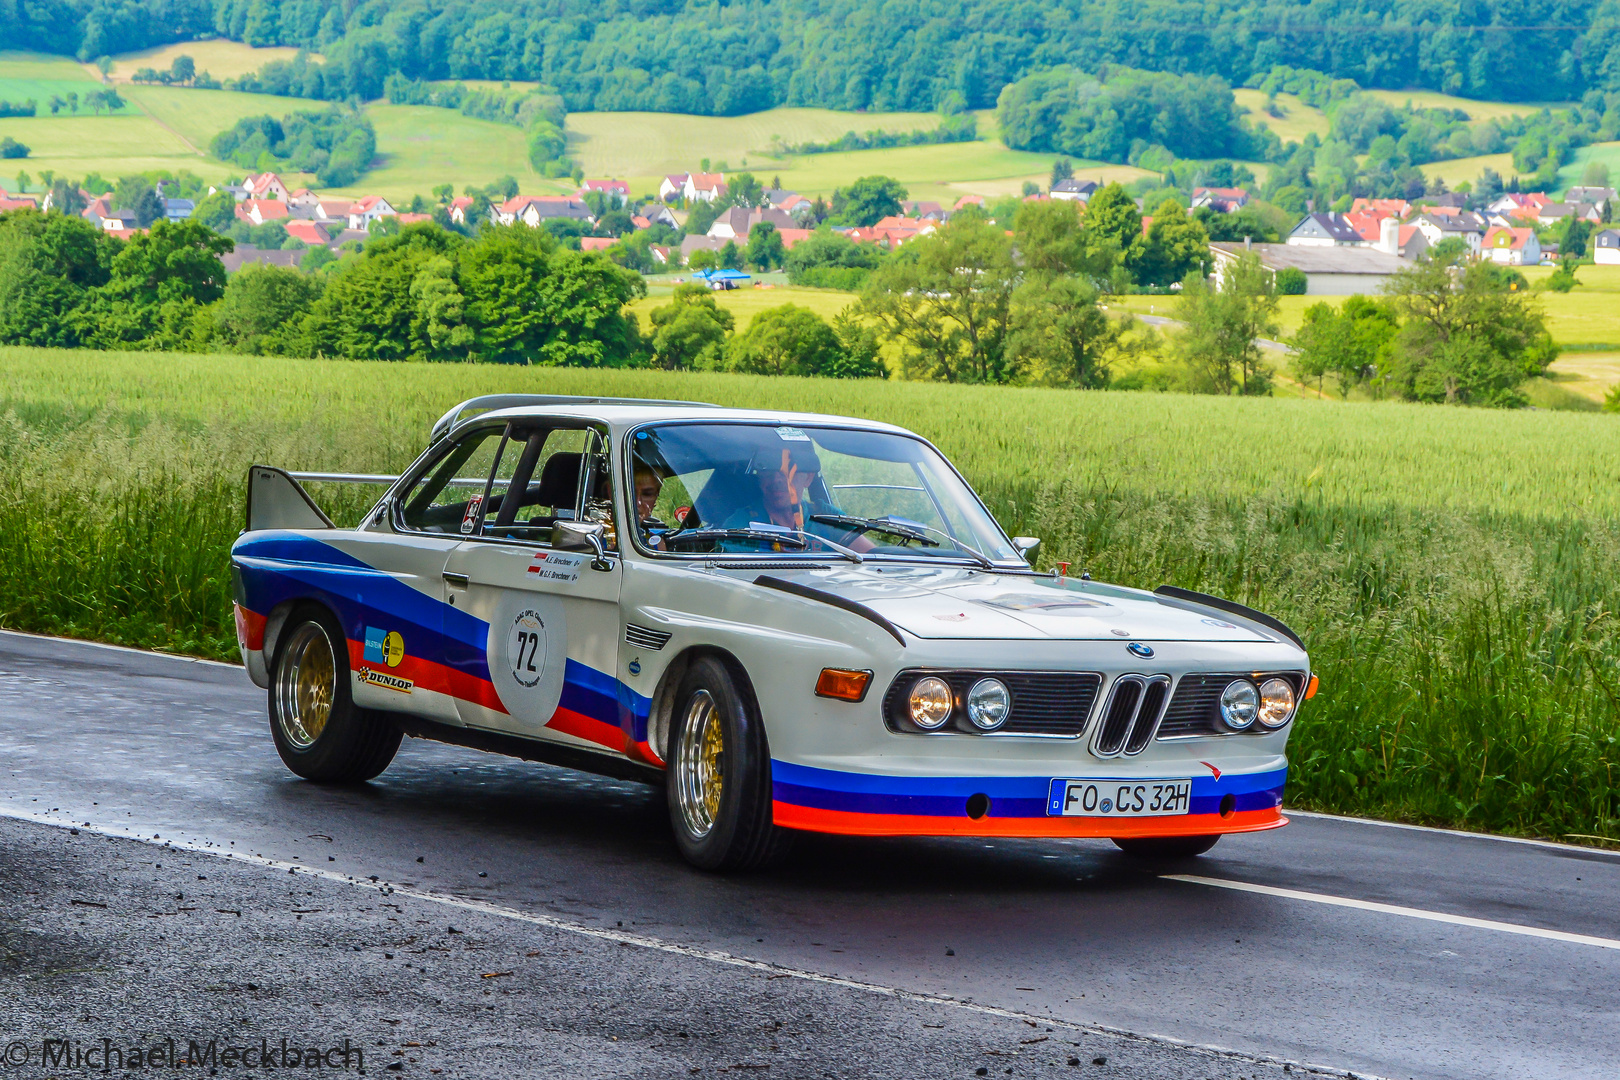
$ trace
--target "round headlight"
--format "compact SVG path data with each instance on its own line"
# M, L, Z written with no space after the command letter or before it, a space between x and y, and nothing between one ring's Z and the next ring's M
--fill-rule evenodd
M1222 693L1219 708L1221 719L1230 730L1239 731L1249 728L1257 718L1260 706L1260 695L1254 684L1247 680L1236 680L1229 684Z
M1262 683L1259 689L1260 696L1259 721L1265 728L1274 729L1282 727L1289 721L1296 704L1296 694L1292 685L1286 680L1279 678L1271 678Z
M927 730L934 730L943 725L950 715L953 703L951 689L945 681L937 677L929 676L918 680L911 689L908 701L909 718L917 727Z
M969 719L979 730L992 731L1001 726L1009 716L1011 703L1009 689L1000 681L993 678L984 678L973 684L966 697L966 708Z

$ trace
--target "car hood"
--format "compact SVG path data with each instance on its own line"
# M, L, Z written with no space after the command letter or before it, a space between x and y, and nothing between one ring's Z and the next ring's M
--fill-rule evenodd
M781 572L770 575L865 605L916 637L938 639L1034 639L1263 642L1276 639L1250 624L1227 618L1220 612L1146 592L1071 578L991 573L959 567L897 567L891 563L840 567L828 572Z

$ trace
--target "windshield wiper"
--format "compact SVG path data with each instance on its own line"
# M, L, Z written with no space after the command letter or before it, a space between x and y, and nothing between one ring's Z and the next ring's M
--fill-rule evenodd
M806 549L812 540L857 563L865 561L861 554L845 546L818 535L797 529L763 529L743 527L725 528L716 527L687 530L665 534L664 539L666 544L683 540L740 539L786 544L800 550Z
M695 541L730 539L754 540L772 543L786 543L799 549L808 548L808 543L795 531L785 529L778 531L742 527L730 528L702 528L666 533L663 540L666 544L690 540Z
M919 542L932 547L940 547L940 542L929 537L921 523L902 522L891 517L871 518L837 514L813 514L810 519L816 522L861 531L879 531Z
M812 519L823 523L839 525L847 523L852 527L866 525L898 535L921 539L911 531L918 530L942 537L962 553L985 569L990 570L999 569L990 559L977 550L967 545L949 533L917 522L907 522L902 526L892 518L863 518L840 515L814 515ZM940 546L938 542L934 542L934 546Z

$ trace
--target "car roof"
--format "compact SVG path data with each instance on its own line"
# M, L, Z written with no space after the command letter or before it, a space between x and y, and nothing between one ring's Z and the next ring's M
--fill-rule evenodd
M602 401L571 404L526 405L484 411L455 424L455 430L475 420L563 417L602 421L619 430L657 421L728 423L750 422L798 426L850 426L905 435L915 435L904 428L883 422L847 416L779 410L726 408L683 402L647 402L625 403Z

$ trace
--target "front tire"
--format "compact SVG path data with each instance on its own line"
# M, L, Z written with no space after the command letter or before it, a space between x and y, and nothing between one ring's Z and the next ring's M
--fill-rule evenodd
M778 862L786 853L793 835L773 824L770 755L764 730L751 696L719 659L705 656L691 663L680 684L670 730L666 790L672 829L681 854L694 865L706 870L735 870L757 868Z
M366 782L383 772L396 754L402 738L401 729L380 713L355 706L352 699L346 638L333 615L321 609L307 609L293 613L277 642L272 667L269 694L270 725L278 754L292 772L308 780L330 783Z
M1113 843L1129 856L1149 860L1169 860L1195 857L1207 852L1220 840L1220 834L1201 836L1130 838L1114 838Z

